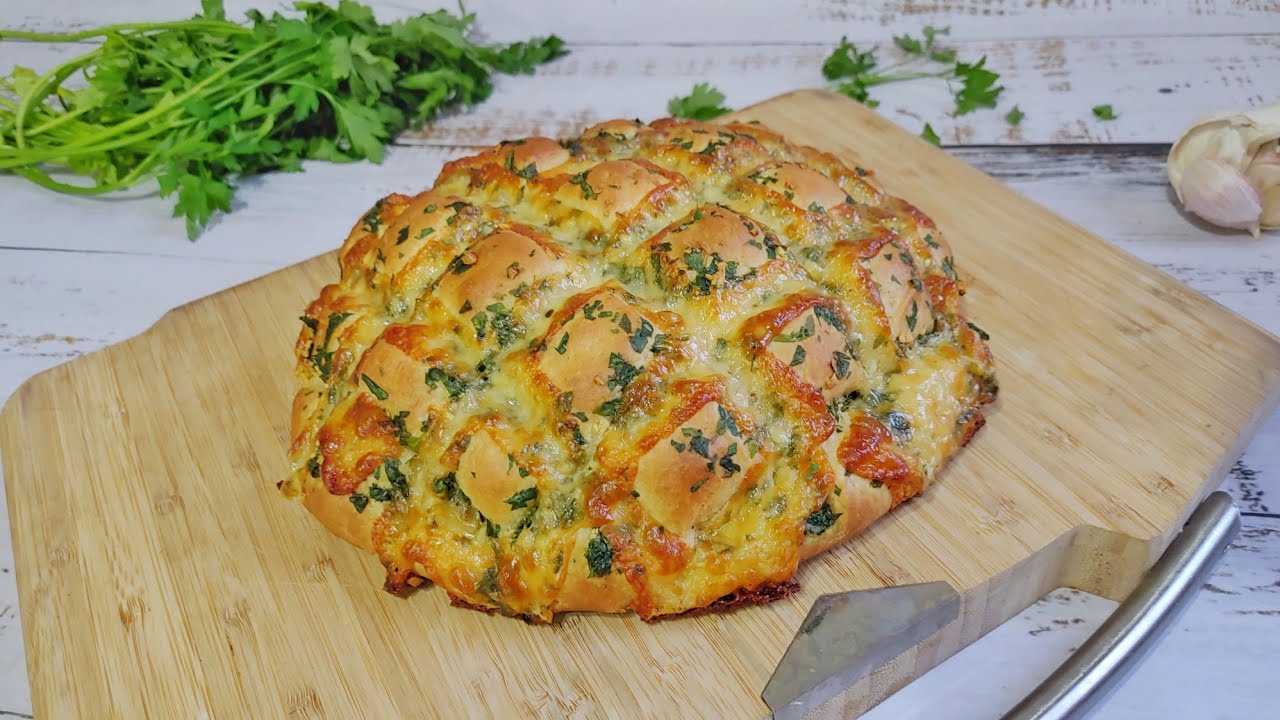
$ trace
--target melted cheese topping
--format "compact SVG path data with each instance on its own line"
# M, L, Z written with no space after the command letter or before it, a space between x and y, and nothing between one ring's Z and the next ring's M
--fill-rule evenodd
M433 188L415 197L393 195L378 202L352 229L340 252L341 278L307 307L296 347L300 388L293 410L292 474L281 484L331 527L364 534L388 569L388 588L403 590L427 578L464 603L543 620L562 610L635 611L647 618L703 607L728 594L788 580L802 559L838 543L921 490L981 423L980 406L994 398L991 357L977 330L958 313L962 286L943 236L919 210L876 189L868 173L810 148L794 147L760 125L665 121L648 124L619 120L600 123L570 141L530 137L447 164Z

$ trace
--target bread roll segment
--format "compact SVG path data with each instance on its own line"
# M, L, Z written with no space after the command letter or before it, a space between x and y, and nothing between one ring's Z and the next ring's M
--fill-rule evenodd
M291 474L280 484L334 534L379 556L393 593L430 582L443 587L455 605L548 622L561 611L634 612L649 619L769 601L793 592L797 564L846 540L922 490L983 424L982 407L996 397L993 363L982 332L960 313L963 282L943 233L917 208L880 190L868 171L811 148L795 146L757 123L714 124L663 118L650 124L614 119L563 141L540 137L509 141L446 165L432 188L416 196L388 195L355 222L339 253L339 277L305 308L296 345L298 394L291 412Z

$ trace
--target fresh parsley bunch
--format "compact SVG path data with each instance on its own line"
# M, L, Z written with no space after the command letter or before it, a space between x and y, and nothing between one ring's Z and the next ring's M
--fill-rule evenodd
M202 13L186 21L113 25L66 35L0 31L0 39L64 42L101 38L100 46L41 75L20 66L0 81L0 168L59 192L90 195L116 191L156 177L162 196L176 195L174 215L185 217L189 237L194 238L215 211L229 211L236 178L277 170L299 171L303 159L335 161L381 160L384 144L405 128L423 123L447 107L477 103L492 94L492 73L532 73L537 65L564 54L562 41L554 36L502 46L479 45L467 38L474 16L437 11L386 24L379 23L369 8L352 0L340 0L336 8L318 2L295 3L296 16L250 12L248 25L227 21L221 0L202 0ZM89 177L93 184L68 183L53 177L57 170Z

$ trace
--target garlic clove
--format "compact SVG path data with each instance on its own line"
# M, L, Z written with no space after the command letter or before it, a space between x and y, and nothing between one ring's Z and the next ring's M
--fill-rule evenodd
M1277 147L1280 136L1280 101L1269 105L1240 112L1217 112L1199 119L1172 145L1167 162L1168 176L1178 198L1187 210L1216 225L1248 230L1256 235L1261 227L1280 227L1280 160L1280 151Z
M1262 201L1262 210L1260 224L1264 227L1280 227L1280 145L1263 150L1253 157L1245 173L1246 177L1253 186L1259 189Z
M1182 178L1182 200L1186 209L1209 222L1220 227L1248 230L1257 235L1262 209L1260 194L1240 170L1221 160L1204 157L1193 161L1186 166Z
M1262 192L1262 202L1263 208L1260 220L1260 227L1272 228L1280 227L1280 185L1274 185Z

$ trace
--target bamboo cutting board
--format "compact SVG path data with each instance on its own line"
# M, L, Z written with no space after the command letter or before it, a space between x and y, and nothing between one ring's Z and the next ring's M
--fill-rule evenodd
M450 608L443 592L427 588L401 600L382 592L379 563L326 533L302 508L278 497L273 484L284 476L296 316L337 270L328 254L172 311L143 335L43 373L22 386L0 414L0 434L34 707L38 717L392 718L405 717L762 717L768 712L758 695L814 598L820 593L937 580L949 581L963 596L960 619L820 709L818 717L854 716L1060 585L1121 599L1164 547L1196 502L1218 482L1277 399L1280 382L1280 341L846 98L799 91L737 114L876 170L887 189L919 205L948 234L967 282L966 312L991 333L1002 392L988 424L932 487L844 546L810 561L797 574L804 590L772 606L646 624L633 617L572 615L547 628Z

